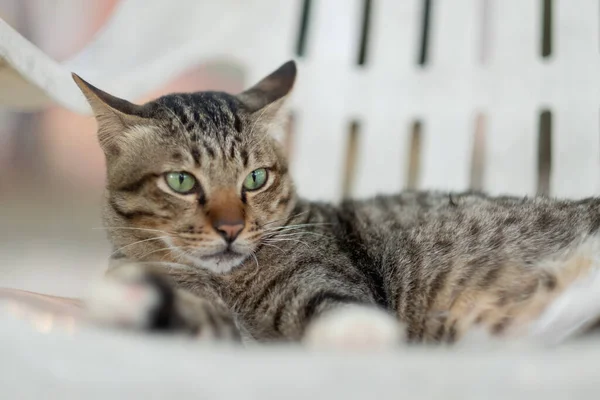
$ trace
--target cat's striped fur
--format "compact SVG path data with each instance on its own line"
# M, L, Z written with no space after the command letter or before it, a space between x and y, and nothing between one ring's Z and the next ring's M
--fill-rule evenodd
M142 310L149 315L142 325L147 328L190 331L200 335L237 337L236 331L261 341L302 340L306 333L333 332L337 322L342 340L362 329L392 332L391 325L404 327L408 341L453 343L475 326L496 337L528 336L572 284L593 277L600 265L600 197L574 201L539 198L490 197L472 193L409 192L335 205L298 200L281 150L270 134L277 126L281 104L292 87L297 71L291 61L241 95L208 92L168 95L140 107L105 93L75 77L98 117L101 144L107 157L108 177L105 218L110 240L115 246L113 279L125 285L122 302L140 298L140 286L157 293L157 300ZM214 215L226 215L240 209L244 217L244 231L229 245L213 229ZM192 194L180 195L168 189L163 176L166 172L183 170L193 174L200 183ZM266 186L254 192L243 191L241 183L249 171L265 167L270 174ZM165 274L174 287L153 284L148 275ZM397 318L395 323L379 310L384 310ZM326 318L339 312L350 318ZM600 284L586 290L599 292ZM96 300L101 309L107 300Z

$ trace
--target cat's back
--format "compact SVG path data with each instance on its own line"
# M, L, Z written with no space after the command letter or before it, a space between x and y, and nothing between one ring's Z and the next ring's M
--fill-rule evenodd
M339 212L341 218L351 220L357 229L375 230L395 232L393 231L410 229L427 222L431 222L442 216L456 213L468 209L483 208L495 205L514 205L522 203L522 199L511 197L492 198L481 193L473 192L454 193L439 191L404 191L397 194L389 195L380 195L370 198L358 200L346 200L339 205Z
M370 199L345 201L339 207L339 219L345 227L346 233L351 233L355 242L359 241L366 250L378 254L412 246L416 249L425 248L432 254L437 254L436 246L450 246L454 249L468 251L476 242L480 251L506 250L516 246L536 252L553 250L569 243L579 236L594 233L600 228L600 198L591 198L580 200L560 200L543 197L490 196L472 192L456 193L433 191L407 191L395 195L377 196Z

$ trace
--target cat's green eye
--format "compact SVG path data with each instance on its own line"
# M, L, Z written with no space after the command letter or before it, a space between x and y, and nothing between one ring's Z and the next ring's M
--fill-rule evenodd
M183 194L190 192L196 185L196 179L191 174L184 172L170 172L165 175L165 178L168 185L173 191Z
M267 179L267 171L264 167L251 172L245 179L243 185L246 190L251 191L256 190L262 187L266 183Z

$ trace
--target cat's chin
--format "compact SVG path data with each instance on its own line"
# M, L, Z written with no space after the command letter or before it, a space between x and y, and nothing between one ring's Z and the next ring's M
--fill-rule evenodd
M208 256L201 256L185 255L194 266L208 269L214 272L221 273L225 273L238 266L249 256L229 250Z

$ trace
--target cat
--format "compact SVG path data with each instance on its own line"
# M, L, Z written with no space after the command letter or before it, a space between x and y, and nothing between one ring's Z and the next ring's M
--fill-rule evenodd
M529 338L545 343L559 343L588 329L600 314L600 198L561 200L545 198L490 197L483 194L416 191L332 204L304 200L298 197L281 147L271 134L283 124L285 104L296 80L296 64L290 60L251 88L237 95L216 92L170 94L139 106L111 95L72 75L97 117L99 142L107 161L107 181L103 219L114 251L105 281L94 291L88 303L91 318L98 323L146 331L184 333L203 340L278 342L299 342L312 347L388 348L404 343L454 343L477 331L502 340Z

